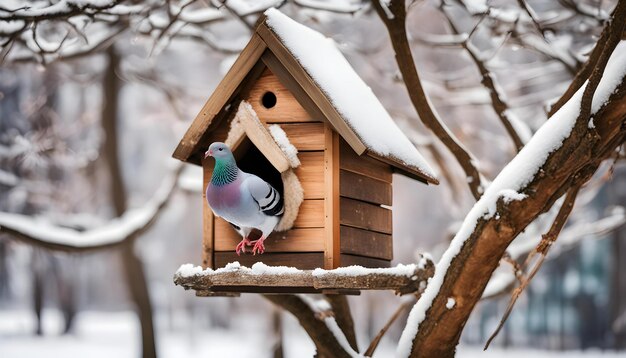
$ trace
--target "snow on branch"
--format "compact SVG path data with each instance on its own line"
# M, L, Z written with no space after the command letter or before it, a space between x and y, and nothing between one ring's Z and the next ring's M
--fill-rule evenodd
M316 300L307 295L298 295L309 307L319 318L318 319L322 320L342 348L347 352L350 357L355 358L364 357L352 348L346 336L339 326L332 314L325 313L331 310L330 304L325 300Z
M432 131L453 155L465 173L468 185L475 199L480 199L486 185L485 180L477 168L477 161L449 129L442 120L425 92L412 54L406 29L406 1L393 1L388 4L383 0L371 2L386 27L389 34L394 51L397 64L408 91L411 101L420 119L428 129Z
M615 150L611 143L609 148L601 147L595 157L585 157L591 149L605 144L593 140L583 141L588 125L589 115L594 116L601 110L618 87L623 89L626 72L626 41L620 41L615 48L604 52L610 54L604 67L594 70L595 74L602 74L598 82L594 83L597 76L589 82L598 86L588 94L586 83L542 126L528 143L519 153L500 173L467 215L460 229L436 266L436 270L423 295L411 311L407 324L400 340L398 351L398 356L408 356L415 348L419 330L433 304L437 298L437 311L440 312L445 304L444 298L456 284L465 286L461 278L475 271L467 262L474 252L474 246L487 245L498 240L512 240L535 216L527 216L535 212L537 216L561 194L564 186L572 185L576 177L584 178L595 171L604 156L610 155ZM502 192L509 191L525 194L530 185L533 190L531 195L521 200L513 200L507 204L502 201ZM462 293L469 303L465 307L472 307L482 294L482 289ZM524 203L526 209L523 216L510 210L517 202ZM619 145L623 139L618 128L617 132L604 133L606 142L611 135L617 136L615 145ZM455 332L443 333L447 339L454 339ZM443 319L454 320L452 316L437 318L440 325ZM431 333L418 337L423 340L433 337ZM442 295L440 291L444 285L447 278L446 293ZM452 273L448 271L454 261L456 267ZM435 321L429 320L425 323L431 328ZM489 277L480 277L482 282ZM581 146L581 142L592 147ZM621 35L621 29L615 31ZM471 246L465 245L470 240ZM584 98L583 93L590 96ZM463 251L463 256L457 256ZM450 279L449 275L457 279Z
M241 265L237 262L231 263L222 268L214 270L188 264L182 265L174 275L174 283L188 289L193 289L197 291L211 291L213 287L222 286L298 287L312 287L319 290L348 289L353 290L394 290L399 294L418 293L422 291L428 279L433 275L434 265L428 256L423 256L418 264L404 265L400 264L391 268L366 268L358 266L343 267L332 270L301 270L291 267L266 265L261 262L257 262L250 268Z
M471 42L472 36L481 24L480 20L461 44L462 48L466 50L479 72L482 78L481 83L490 93L492 107L514 144L516 151L519 151L530 138L530 130L524 126L524 123L516 119L511 112L506 101L506 96L496 77L488 68L485 60L478 49ZM442 11L454 35L459 35L461 34L448 12L442 9Z
M0 232L7 233L19 240L49 249L65 251L79 251L94 250L114 246L139 235L150 227L165 206L175 188L182 166L178 165L174 172L166 177L151 199L141 207L127 211L121 216L100 227L81 231L57 226L41 218L35 218L24 215L0 212Z

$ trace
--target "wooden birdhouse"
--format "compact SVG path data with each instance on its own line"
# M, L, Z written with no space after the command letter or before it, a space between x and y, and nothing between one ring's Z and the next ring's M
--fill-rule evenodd
M438 184L433 172L414 146L397 126L370 89L355 72L332 41L315 31L296 22L274 9L270 9L260 21L251 39L195 119L173 154L176 159L204 166L204 187L210 180L214 164L213 158L204 159L203 154L212 142L220 141L229 144L242 170L260 176L280 191L285 199L285 218L265 242L266 252L261 255L244 254L238 257L234 249L242 239L235 229L222 219L213 215L204 199L202 266L216 269L236 260L248 267L259 261L269 265L280 265L306 269L324 268L331 269L342 266L387 267L392 259L392 173L397 172L425 183Z

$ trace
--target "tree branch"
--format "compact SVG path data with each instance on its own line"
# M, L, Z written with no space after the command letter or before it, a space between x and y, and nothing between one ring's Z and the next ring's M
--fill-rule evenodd
M163 182L151 200L146 203L142 208L128 210L120 217L101 227L81 231L56 226L24 215L4 213L0 213L0 232L5 232L15 239L39 247L55 251L72 252L89 252L118 246L126 241L132 241L148 230L157 219L168 202L176 186L177 179L183 166L178 166L172 175L168 176Z
M345 295L337 295L333 294L331 295L325 295L326 299L329 303L331 307L338 325L341 329L346 337L351 347L358 352L358 348L355 330L348 300Z
M336 338L325 323L317 318L315 312L300 297L293 295L265 295L264 297L271 302L293 314L314 342L317 350L318 356L325 357L349 358L350 356L338 342Z
M409 94L411 101L424 125L434 133L451 152L466 174L468 184L473 195L477 200L482 195L485 186L482 177L475 165L476 161L473 157L459 142L442 121L431 104L422 86L420 78L416 68L406 32L406 10L404 1L392 1L389 5L383 4L378 0L372 2L379 16L388 30L395 53L396 60Z
M536 274L546 258L547 252L551 246L556 240L559 234L563 228L573 208L581 183L569 189L565 199L549 231L543 237L539 244L528 256L524 266L528 268L535 254L541 255L537 262L530 271L527 277L523 278L520 286L515 289L512 295L509 303L501 320L493 334L489 338L484 347L484 351L488 348L490 344L500 331L510 314L517 300Z
M472 31L472 33L460 44L467 52L477 68L482 78L481 82L485 88L489 91L493 110L496 114L513 142L516 152L522 149L524 144L512 123L509 112L508 104L504 100L504 93L500 93L500 87L496 85L496 80L494 76L480 57L475 47L470 43L472 35L479 26L480 21ZM453 33L459 35L458 29L452 20L442 7L441 12L444 14Z
M595 131L588 129L589 117L581 110L582 115L577 117L570 132L557 149L550 149L545 160L538 170L526 183L515 189L518 193L526 195L522 200L503 200L497 189L509 185L506 175L512 173L506 169L493 181L485 200L498 200L492 203L479 201L475 207L478 213L483 211L479 205L495 205L496 211L478 216L468 215L463 226L471 225L471 231L457 234L451 246L440 261L435 275L415 308L415 316L424 313L424 319L418 320L414 316L409 325L403 334L402 346L409 339L411 356L427 356L449 357L453 355L463 327L508 245L529 224L542 213L548 210L559 197L577 183L576 178L584 178L594 173L603 160L612 156L615 149L622 144L626 135L626 127L622 124L626 114L625 98L626 94L626 81L623 77L608 100L594 115ZM508 165L515 169L520 160L530 160L531 153L524 150ZM624 21L611 21L611 30L621 35ZM446 307L450 296L457 300L453 310ZM547 138L538 134L546 130L548 134L555 127L541 128L535 138ZM593 72L602 73L605 67L599 66ZM606 53L611 54L612 48L605 48ZM577 102L571 102L569 106L577 106ZM619 6L624 7L625 1L621 1Z

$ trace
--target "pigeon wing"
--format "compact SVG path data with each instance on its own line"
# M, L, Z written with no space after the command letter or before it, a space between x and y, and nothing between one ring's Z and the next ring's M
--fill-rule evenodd
M279 192L268 183L257 176L251 174L247 181L249 192L258 205L260 211L269 216L279 216L283 214L284 210L283 200Z

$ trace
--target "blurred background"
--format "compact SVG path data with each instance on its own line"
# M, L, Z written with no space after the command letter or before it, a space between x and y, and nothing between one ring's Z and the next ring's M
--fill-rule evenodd
M17 222L30 230L22 236L0 229L0 357L139 357L143 340L151 338L145 326L153 325L155 350L160 357L275 357L279 350L287 357L313 356L315 347L294 319L257 295L245 294L238 298L198 298L173 284L172 275L182 263L201 263L201 170L190 165L181 169L170 155L192 120L249 39L252 26L265 9L275 5L291 17L333 38L355 69L371 87L400 126L440 174L441 186L425 186L400 176L394 176L394 263L414 263L417 252L430 252L437 259L474 202L458 164L432 134L421 125L399 75L386 29L366 0L235 1L26 1L6 0L0 6L0 222ZM494 90L506 105L506 114L523 142L547 119L547 108L564 92L598 37L617 1L585 0L533 1L456 1L424 0L409 3L408 29L413 53L428 95L444 121L476 158L480 171L491 180L517 151L493 107L490 95ZM500 321L516 281L512 264L503 261L463 333L459 357L488 356L626 356L626 235L624 206L626 202L626 167L618 154L613 162L606 163L581 193L567 227L490 349L482 353L482 346ZM405 298L395 297L392 292L366 292L350 298L360 348L365 348ZM547 230L555 213L545 213L508 250L512 260L522 260ZM375 356L391 357L405 320L402 316L383 340ZM483 85L483 76L493 77L496 89ZM54 242L67 242L74 248L60 250Z

